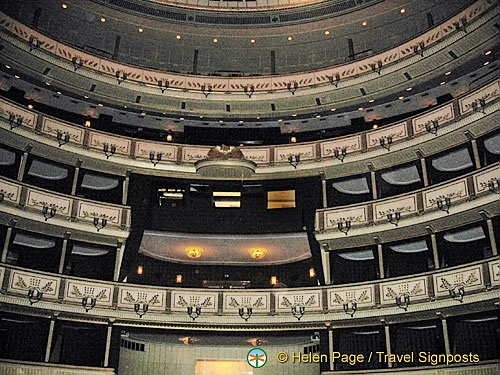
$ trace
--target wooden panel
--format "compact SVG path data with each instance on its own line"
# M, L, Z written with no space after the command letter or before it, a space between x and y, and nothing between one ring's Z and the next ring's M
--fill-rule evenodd
M4 201L16 204L18 204L20 200L21 190L21 186L11 182L4 180L0 179L0 193L4 195L3 196Z
M460 113L464 114L473 110L474 102L480 109L480 101L484 100L485 105L486 104L496 99L500 94L500 81L496 81L473 93L473 94L465 96L464 98L459 99Z
M417 194L412 195L377 203L374 206L374 210L375 220L387 220L387 215L397 213L395 212L400 212L402 217L408 215L417 213Z
M42 211L44 206L52 207L56 208L56 215L70 216L72 209L72 204L73 202L71 198L43 192L28 188L26 206L33 208L37 210Z
M96 300L96 306L112 306L113 290L113 285L108 285L99 283L95 283L87 281L78 281L68 280L66 284L64 296L64 300L67 301L81 304L83 298L90 297L94 297Z
M164 311L166 307L166 291L164 290L151 288L151 287L136 288L132 287L123 286L119 288L118 307L134 309L134 305L137 303L143 303L148 304L149 311Z
M41 131L42 133L57 138L58 133L62 134L64 140L64 135L69 135L69 143L75 143L81 145L83 144L84 134L84 130L52 119L44 117Z
M202 312L217 312L218 300L218 294L214 293L190 291L173 291L172 294L172 308L171 306L172 311L185 312L187 313L187 307L202 307Z
M479 290L484 287L484 282L482 272L482 265L476 265L463 269L463 268L456 270L434 274L433 274L435 294L438 296L442 296L449 295L449 291L460 287L464 287L466 294L468 291Z
M224 297L223 312L238 312L240 307L251 307L253 312L270 312L270 293L251 293L225 292Z
M10 276L8 287L8 291L14 293L22 294L27 296L28 292L31 288L35 289L43 293L43 299L58 299L60 283L60 278L52 276L48 276L39 274L16 270L12 270Z
M316 151L315 144L301 144L303 145L289 146L279 147L275 147L275 162L288 162L288 157L292 156L292 157L300 155L300 160L312 160L316 158Z
M337 229L337 223L340 222L351 221L351 225L362 224L367 223L368 219L368 206L365 205L363 206L354 207L323 212L325 219L325 229Z
M410 297L410 304L414 301L420 301L429 298L427 283L427 277L421 277L417 278L405 279L392 282L388 282L380 284L381 290L381 304L392 304L396 303L396 298L407 295Z
M290 312L293 306L305 306L307 314L307 311L318 311L322 310L321 299L321 290L312 290L305 292L295 292L291 291L285 292L280 292L276 293L276 311L283 311Z
M105 219L108 221L108 224L120 225L122 216L122 209L118 207L108 206L96 203L91 203L83 201L78 201L78 218L84 220L89 221L93 221L94 218Z
M434 111L427 113L422 116L417 117L412 120L412 125L414 134L417 135L422 133L426 133L426 125L430 125L433 121L437 121L438 128L443 125L451 121L455 118L453 108L453 104L450 103Z
M366 307L375 305L374 292L374 285L367 285L356 287L334 288L328 292L328 305L330 309L343 309L344 303L352 302L356 302L358 307Z
M392 142L394 143L400 140L406 139L408 136L408 131L407 127L406 122L401 123L372 132L367 132L367 147L369 148L380 147L380 139L384 139L387 144L387 139L392 136Z
M469 196L466 179L461 179L461 180L442 186L424 192L424 208L425 210L437 207L437 202L439 199L443 200L446 198L451 198L452 204L457 201L461 200Z

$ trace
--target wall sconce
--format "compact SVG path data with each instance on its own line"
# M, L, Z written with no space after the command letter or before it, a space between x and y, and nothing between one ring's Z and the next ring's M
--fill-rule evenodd
M253 311L252 307L246 306L248 307L240 307L239 310L239 316L246 321L252 316Z
M464 31L464 33L467 33L466 28L467 22L467 18L464 16L465 17L461 17L459 21L455 22L453 22L453 24L455 27L456 31Z
M119 85L124 81L127 80L127 73L121 70L117 70L119 71L116 71L115 75Z
M212 87L209 83L209 85L202 84L201 86L201 90L205 97L208 97L212 91Z
M389 136L385 137L381 137L379 140L380 146L383 148L387 149L387 151L390 151L391 146L393 142L393 140L392 136Z
M291 155L288 157L288 161L290 165L291 165L296 169L298 165L300 162L300 154L294 154L296 155Z
M249 85L251 86L246 85L245 87L244 85L244 93L250 98L251 98L255 91L255 86L253 85Z
M162 153L160 152L156 153L156 161L155 158L155 152L153 151L151 151L149 155L149 158L152 163L153 163L154 167L162 160Z
M405 311L407 311L408 307L410 303L410 298L409 294L403 294L405 295L400 295L395 298L397 306Z
M72 62L74 69L74 71L76 71L83 66L83 59L79 56L73 56L72 58Z
M347 235L349 231L351 228L351 221L349 220L347 220L344 222L339 221L337 224L339 231Z
M424 57L425 44L422 40L422 42L419 42L418 45L414 45L413 48L414 53L416 54L420 54L421 57Z
M305 312L305 306L298 306L299 308L297 312L297 305L296 307L295 305L291 307L291 311L293 316L296 317L300 322L300 319L304 316Z
M278 284L278 280L277 276L272 276L270 281L271 285L276 286Z
M40 47L41 45L42 44L38 38L32 35L29 38L29 42L30 52L31 52L36 49Z
M425 128L427 132L433 134L437 136L438 128L439 128L439 124L438 120L431 120L430 122L426 123Z
M57 210L56 207L50 207L46 205L44 205L42 209L42 213L45 219L45 221L48 221L48 219L53 218L55 215Z
M387 214L387 217L388 223L394 224L397 228L399 222L401 218L401 214L400 212L396 212L393 214L391 213Z
M378 59L377 64L373 63L370 63L370 68L371 66L372 71L378 73L379 75L381 74L381 70L382 66L383 65L381 60L379 60Z
M493 193L500 194L500 182L498 178L494 178L488 181L488 186L489 190Z
M451 297L455 300L459 301L461 304L463 301L463 299L465 294L465 290L463 285L459 285L461 286L456 286L451 289L449 289L449 293Z
M140 301L138 301L138 302L134 304L134 310L139 317L142 318L147 312L149 308L148 304Z
M9 117L10 130L12 131L14 129L22 125L23 121L23 117L21 116L17 116L14 114L10 114Z
M347 147L346 149L345 147L340 150L338 148L334 149L334 154L335 158L336 158L342 162L343 162L344 159L347 153Z
M299 86L297 81L292 81L294 82L288 82L287 84L287 88L289 92L293 95L294 95Z
M34 287L30 287L28 291L28 297L31 305L38 302L42 299L43 295L43 292L38 289Z
M484 98L481 98L474 100L471 104L473 111L477 112L479 111L485 114L485 111L486 101Z
M82 305L86 312L87 312L92 309L96 306L96 298L93 296L86 296L82 298Z
M201 307L199 306L195 307L195 309L193 312L193 308L192 306L188 306L187 309L187 313L189 317L193 319L194 322L201 314Z
M339 73L336 73L335 76L331 75L332 76L327 76L329 80L330 84L331 84L336 87L338 87L338 85L341 79Z
M104 218L100 219L94 216L93 223L96 228L98 232L105 227L106 227L107 223L107 219Z
M108 143L104 143L103 146L103 151L105 154L107 158L107 159L116 153L116 145L113 144L109 145Z
M447 213L448 215L451 204L451 199L450 197L446 197L444 200L444 203L442 199L439 199L436 201L438 209Z
M69 133L66 132L64 133L59 130L57 130L57 135L56 137L58 141L60 147L65 144L69 142L70 138L70 137Z
M158 86L160 89L163 94L167 88L168 90L169 86L169 82L166 78L165 80L158 80L157 82Z
M350 301L352 302L347 302L343 304L343 308L344 312L352 317L357 310L357 302L355 301Z

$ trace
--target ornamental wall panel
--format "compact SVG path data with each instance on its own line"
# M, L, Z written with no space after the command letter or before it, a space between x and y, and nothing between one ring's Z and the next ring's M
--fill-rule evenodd
M84 281L67 280L64 295L64 300L70 302L81 304L83 298L90 297L94 297L96 301L96 306L106 306L108 307L112 305L113 293L114 288L113 285L109 285Z
M279 147L275 147L275 162L288 162L288 159L290 156L295 157L299 155L301 161L312 160L316 159L316 149L315 144L301 144L303 145L289 146Z
M155 142L156 143L151 142L137 141L135 149L135 157L141 159L145 159L150 160L150 154L153 153L154 155L154 160L157 161L157 155L162 154L161 161L168 161L173 162L177 161L177 146L175 145L161 144L163 143Z
M355 153L362 150L361 135L357 135L352 137L344 138L323 142L320 143L321 147L321 155L323 158L328 157L334 157L335 150L339 150L340 153L345 147L347 154Z
M496 81L475 92L460 99L459 100L459 105L461 113L464 114L474 110L474 108L481 111L480 101L484 101L484 104L487 104L498 98L500 94L500 81Z
M413 195L402 197L403 198L392 199L378 203L374 204L374 220L383 220L387 221L387 214L394 214L398 212L401 214L401 217L417 213L417 194L411 194Z
M110 152L113 145L116 149L116 154L126 155L130 155L131 144L131 140L114 135L108 134L103 134L95 132L91 132L89 138L89 142L88 147L99 151L103 152L104 146L108 144L108 152Z
M203 312L209 312L214 313L218 311L218 293L201 292L191 291L172 291L171 309L172 311L183 312L187 313L187 307L194 307L192 308L201 307Z
M439 132L439 127L455 119L454 115L453 104L449 104L428 113L422 116L417 117L412 119L412 125L414 134L416 135L427 132L426 127L428 125L432 126L433 121L438 123L438 134Z
M452 207L455 202L456 202L468 197L469 194L468 191L466 179L465 178L458 181L449 184L425 191L424 192L424 210L432 209L433 208L437 208L437 201L440 200L444 201L446 197L447 198L451 198Z
M26 206L32 208L36 210L42 211L45 206L49 207L49 212L51 207L56 209L56 215L69 216L71 213L73 200L71 198L57 195L28 188L27 191L27 195Z
M340 287L328 291L328 303L329 309L338 309L342 310L345 303L349 303L356 302L358 307L367 307L375 305L375 289L374 285L363 285L365 286L348 287L344 288Z
M464 287L465 293L472 291L479 290L484 287L484 282L482 272L482 265L476 265L463 269L463 268L456 270L434 274L433 276L434 282L434 288L436 296L446 296L450 294L450 290L455 290L460 287Z
M321 298L321 290L312 290L305 292L295 292L291 291L285 292L280 292L276 293L276 308L275 308L277 312L290 312L292 307L298 307L302 306L306 308L306 313L309 311L322 311Z
M43 299L50 299L54 300L58 299L61 278L57 277L34 273L16 270L11 270L11 272L8 287L8 292L20 294L27 296L29 290L33 289L43 293Z
M253 312L270 312L270 293L238 293L224 292L224 297L223 312L238 312L239 308L244 308L251 307Z
M183 147L182 150L182 160L183 162L192 163L207 158L209 150L212 148L208 147L191 147L187 146L189 147Z
M69 136L69 143L73 143L81 145L83 144L84 134L84 130L79 128L75 126L70 125L45 117L44 116L42 126L41 133L57 138L58 134L61 134L61 140L64 140L65 136Z
M394 143L400 140L406 139L408 136L408 132L406 122L402 122L383 129L372 132L367 133L367 148L381 147L380 140L383 139L387 143L389 138L392 138L392 142Z
M138 288L123 286L119 287L118 303L117 306L123 308L134 309L134 305L137 303L141 303L148 304L148 311L164 311L166 308L166 292L165 290L150 288L151 287Z
M118 225L122 224L121 222L123 209L119 207L108 206L101 204L97 204L84 201L77 201L78 209L78 219L89 221L93 222L94 218L102 219L106 219L108 224ZM122 223L125 225L127 223Z
M381 293L381 305L396 303L396 298L400 297L409 296L411 302L425 300L429 298L428 292L427 277L420 277L418 278L404 279L392 282L380 283Z
M21 186L6 180L0 179L0 193L4 195L3 196L4 202L9 202L14 204L18 204L20 200L21 190Z
M34 130L37 122L38 115L30 111L23 109L19 106L14 105L9 103L5 101L0 101L0 117L4 118L8 122L13 120L13 125L17 125L18 119L22 119L22 125L30 128Z
M359 206L348 208L323 212L325 221L325 229L336 229L339 222L345 223L347 221L351 221L351 225L364 224L368 222L368 206L364 205L365 206Z
M257 164L268 164L270 161L270 148L240 148L241 151L246 159L254 162Z
M496 260L496 261L489 262L489 270L491 282L492 285L500 285L500 260Z
M500 169L497 165L494 168L484 171L476 173L473 176L475 192L477 194L489 191L489 183L494 182L497 187L497 181L500 180Z

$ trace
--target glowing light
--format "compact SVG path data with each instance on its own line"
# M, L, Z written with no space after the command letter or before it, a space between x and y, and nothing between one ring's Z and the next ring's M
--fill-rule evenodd
M15 78L18 79L21 77L18 75L14 75Z
M28 107L29 109L33 109L34 108L32 104L29 104Z
M293 39L293 37L292 36L288 36L287 40L290 41L294 40Z
M330 35L330 31L328 30L327 30L323 33L326 35Z
M138 266L137 270L137 274L140 275L144 274L143 273L143 266Z
M106 21L106 18L103 17L99 20L103 23L107 22Z
M490 50L486 52L485 51L485 56L489 55L493 52Z
M447 76L449 75L453 72L449 71L444 74Z
M374 129L378 129L379 126L376 124L375 124L371 127Z
M99 103L98 105L99 107L103 107L103 104Z
M336 108L331 108L330 112L331 111L333 112L336 111Z
M291 137L290 140L291 143L296 143L297 142L297 138L295 137Z
M316 270L315 272L314 268L310 268L309 271L309 276L310 278L314 278L316 275Z
M439 84L442 85L447 84L445 83L447 82L443 81Z
M485 61L487 62L483 63L484 66L488 65L490 62L489 61Z
M185 250L188 257L193 258L199 258L203 254L204 250L203 248L197 247L186 247Z
M63 9L67 9L68 7L68 5L64 3L61 5Z
M183 275L180 274L176 275L176 283L182 283L182 276Z
M144 30L143 28L139 28L138 31L139 32L141 33L145 31Z
M216 39L215 37L213 40L214 43L217 43L218 41L217 37Z
M403 96L399 96L399 99L402 100L406 97Z
M276 285L278 284L278 280L276 276L272 276L271 279L271 285Z
M179 39L177 40L181 39L181 35L177 34L179 35L176 35L176 39Z
M91 121L87 120L84 125L86 126L84 127L91 127Z
M370 99L369 102L369 103L373 103L375 100L374 99Z
M362 24L362 26L367 26L367 21L363 21Z
M167 141L171 142L173 139L172 135L170 134L168 134L166 138Z
M257 41L255 39L251 39L250 41L251 43L255 43Z
M264 258L267 253L267 249L263 248L250 248L249 251L250 256L255 259L260 259Z
M358 110L360 110L360 111L365 109L363 107L359 107Z
M409 87L405 90L407 91L411 91L412 89L412 87Z
M404 14L406 11L405 7L404 9L403 7L400 11L400 13Z
M7 65L4 66L8 69L11 69L11 66Z

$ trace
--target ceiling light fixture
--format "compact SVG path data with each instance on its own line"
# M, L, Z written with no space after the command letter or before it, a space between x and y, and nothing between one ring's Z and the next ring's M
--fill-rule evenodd
M292 36L288 36L287 40L290 41L294 40L293 39L293 37Z
M251 39L250 41L251 43L255 43L257 41L255 39Z
M7 65L4 66L8 69L11 69L11 66Z
M404 14L406 11L405 7L404 9L403 7L400 11L400 13Z
M405 90L408 91L412 91L412 87L409 87Z
M484 63L483 62L483 66L485 66L489 64L491 62L487 61Z
M447 82L443 81L439 84L442 85L447 84L445 83Z
M485 52L485 56L489 55L493 52L491 50L487 50L489 51Z
M106 18L103 17L99 20L103 23L107 22L106 21Z
M252 248L248 250L251 257L255 259L261 259L265 257L268 251L264 248Z
M372 127L372 129L378 129L379 126L376 124L375 123Z
M403 96L399 96L399 99L402 100L406 97Z
M330 31L328 30L327 30L323 33L326 35L330 35Z
M362 24L362 26L367 26L367 21L363 21Z
M64 3L60 6L64 9L67 9L68 7L69 6L65 3Z
M373 103L375 100L374 99L370 99L369 102L369 103Z
M213 40L214 43L217 43L218 41L217 37L216 39L215 37Z
M181 39L181 35L177 34L179 35L176 35L176 39L179 39L177 40Z
M447 76L449 75L453 72L449 71L444 74Z
M203 248L192 246L194 247L189 247L185 248L186 253L188 257L193 258L199 258L203 254L204 250Z
M296 143L297 142L297 138L295 137L291 137L290 140L291 143Z
M34 108L32 104L29 104L28 107L29 109L33 109Z
M144 30L143 28L139 28L138 31L139 32L141 33L145 31Z

